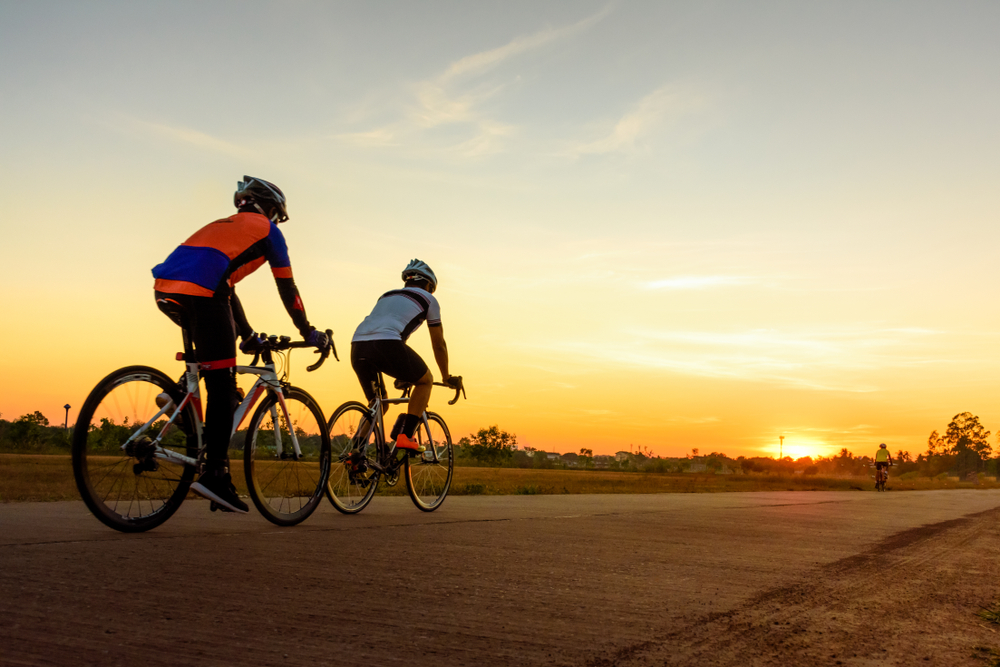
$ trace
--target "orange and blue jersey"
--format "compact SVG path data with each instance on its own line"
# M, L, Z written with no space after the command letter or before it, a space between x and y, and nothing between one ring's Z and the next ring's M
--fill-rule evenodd
M159 292L208 297L229 295L233 285L254 271L267 261L276 279L292 279L292 273L286 242L277 225L260 213L240 212L229 217L213 222L199 230L170 254L164 262L153 268L152 272L155 279L154 289Z

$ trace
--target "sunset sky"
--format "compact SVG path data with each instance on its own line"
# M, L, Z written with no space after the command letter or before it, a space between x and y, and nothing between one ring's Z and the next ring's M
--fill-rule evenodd
M0 225L0 359L5 367L0 413L7 420L37 409L60 424L68 402L71 422L93 384L117 367L141 362L179 375L177 328L154 308L150 269L200 226L231 213L234 184L246 173L276 182L288 195L291 220L282 225L300 291L313 324L332 328L343 360L306 375L307 353L295 353L291 380L317 396L325 412L362 394L347 359L352 331L413 256L434 267L453 372L466 377L469 401L447 407L440 392L431 401L458 437L492 423L517 434L519 443L550 451L648 449L665 457L700 451L775 456L780 434L792 456L873 452L879 442L915 453L959 411L977 413L988 430L1000 430L1000 39L1000 3L992 2L284 2L0 2ZM294 333L266 267L240 283L238 291L256 330ZM410 340L427 361L433 360L425 327Z

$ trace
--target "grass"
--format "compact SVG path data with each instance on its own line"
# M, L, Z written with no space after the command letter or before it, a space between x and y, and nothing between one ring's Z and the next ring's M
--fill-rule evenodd
M831 478L809 476L727 475L669 473L632 473L626 472L463 467L455 467L451 495L523 495L692 493L748 491L780 491L873 490L873 481L866 477ZM0 502L79 500L68 455L0 454ZM889 491L971 488L1000 488L996 480L984 479L977 485L952 478L890 478ZM246 494L241 461L234 460L231 466L234 482L241 493ZM395 487L380 486L379 495L406 495L405 482L401 480Z
M985 646L975 646L973 649L973 656L984 661L991 667L1000 667L1000 651L991 647ZM994 604L989 608L982 608L976 615L980 618L994 625L1000 625L1000 602Z

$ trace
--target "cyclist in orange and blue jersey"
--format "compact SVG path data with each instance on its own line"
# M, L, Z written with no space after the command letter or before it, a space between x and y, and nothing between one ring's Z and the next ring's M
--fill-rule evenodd
M235 408L239 402L235 377L236 335L241 337L240 350L252 354L259 344L259 338L250 325L234 289L235 284L267 262L270 266L285 308L302 337L321 351L331 345L327 335L310 324L293 278L285 240L277 225L288 220L286 198L277 185L245 175L233 197L238 213L203 227L172 252L164 262L153 268L155 298L160 309L189 331L207 390L204 437L206 450L203 472L190 489L231 511L248 512L248 507L237 495L228 470L228 447ZM174 318L179 308L184 314L185 322Z

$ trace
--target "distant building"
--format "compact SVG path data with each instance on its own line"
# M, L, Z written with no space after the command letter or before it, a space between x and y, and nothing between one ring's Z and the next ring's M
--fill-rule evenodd
M615 461L620 462L624 462L629 460L630 456L630 452L622 451L618 451L614 456Z

